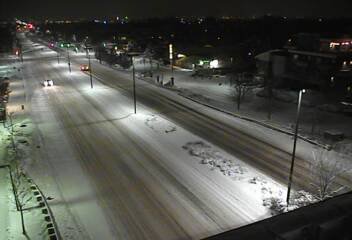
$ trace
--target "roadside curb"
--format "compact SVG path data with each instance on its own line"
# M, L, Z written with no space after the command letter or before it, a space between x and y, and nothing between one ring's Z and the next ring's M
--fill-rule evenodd
M243 120L254 123L272 130L292 136L295 134L293 132L287 131L283 129L257 120L249 117L245 117L241 115L230 112L222 109L189 97L179 92L177 94L187 99L207 107L212 109L223 113L237 118ZM332 148L332 146L327 144L322 144L320 143L305 137L301 135L298 135L298 138L302 140L311 144L330 151ZM113 70L118 71L129 72L125 70L117 69L116 67L107 65ZM94 74L92 74L93 77L101 81L100 77L99 77ZM158 85L158 84L153 83L140 78L144 81L151 84L159 86ZM160 88L161 87L170 90L174 90L174 89L159 85Z
M43 193L40 189L30 177L26 176L26 179L30 185L30 189L33 195L38 203L38 208L41 208L41 212L44 216L44 221L47 223L45 227L48 234L48 239L51 240L62 240L62 238L60 234L53 214L48 203L47 202L46 198ZM7 168L9 173L13 192L15 200L16 199L17 199L14 181L10 165L6 164L4 165L0 165L0 169L5 168Z
M245 117L241 115L230 112L216 107L211 105L192 98L183 94L179 92L178 94L183 97L187 99L212 109L226 114L240 119L243 120L254 123L272 130L282 133L292 136L294 136L294 133L285 130L275 126L259 121L249 117ZM322 144L310 139L300 135L298 135L298 138L304 141L322 148L330 151L331 149L331 145L326 144Z
M254 123L256 124L267 128L290 136L294 136L294 133L272 125L263 122L249 117L247 117L227 111L222 109L203 102L192 98L183 94L178 91L178 89L170 88L166 86L160 85L150 81L146 81L145 79L139 78L142 80L150 84L169 90L173 91L177 91L179 96L180 96L197 103L212 109L223 113L237 118L243 120ZM298 138L302 140L311 144L330 151L332 148L332 146L327 144L322 144L320 143L305 137L301 135L298 135ZM113 69L117 71L121 71L121 70L111 67Z
M41 211L44 217L45 222L47 222L46 227L45 225L49 238L49 240L61 240L62 238L58 229L58 227L51 209L48 203L46 198L41 190L38 186L31 178L27 177L28 182L31 184L31 189L33 193L36 197L36 199L39 203L39 207L42 207Z

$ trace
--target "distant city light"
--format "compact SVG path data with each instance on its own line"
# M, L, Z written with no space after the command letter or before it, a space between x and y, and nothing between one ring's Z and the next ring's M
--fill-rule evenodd
M336 47L336 46L340 46L340 43L335 42L331 42L330 44L330 48L332 48L332 49Z
M171 44L169 44L169 59L172 60L173 58L173 45Z
M210 63L210 68L218 68L219 66L219 62L216 58L214 61L213 59Z

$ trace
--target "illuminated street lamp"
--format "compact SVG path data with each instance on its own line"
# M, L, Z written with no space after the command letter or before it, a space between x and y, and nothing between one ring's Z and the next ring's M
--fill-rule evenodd
M294 165L296 150L297 139L299 126L299 122L300 112L301 106L302 94L306 92L306 91L307 90L303 89L299 91L298 101L296 118L296 122L294 136L294 140L292 156L290 171L289 178L287 194L286 202L288 207L290 199L290 194L292 182L292 177L293 173Z
M71 68L70 55L68 48L67 46L68 61L69 72L71 73Z
M132 69L133 85L133 89L134 105L134 114L136 114L136 91L135 76L135 68L133 58L133 56L131 56L132 65Z
M93 88L92 74L91 63L90 55L88 47L86 45L86 53L88 57L89 71L90 78L91 88Z
M173 65L173 45L171 44L169 44L169 57L171 68L171 84L173 87L174 83L174 75L173 70L174 72Z

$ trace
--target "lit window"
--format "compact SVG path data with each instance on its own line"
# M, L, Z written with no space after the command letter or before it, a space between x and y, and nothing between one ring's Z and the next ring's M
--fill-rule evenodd
M340 46L340 43L332 42L330 44L330 48L333 49L338 46Z

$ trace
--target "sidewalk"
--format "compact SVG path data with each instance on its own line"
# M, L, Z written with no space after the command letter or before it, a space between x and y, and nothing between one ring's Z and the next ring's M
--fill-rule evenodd
M173 74L175 85L173 89L179 92L180 95L204 105L263 126L289 134L292 134L295 123L297 107L296 96L292 96L294 92L280 92L281 95L289 95L294 100L291 102L285 102L274 99L272 101L272 113L271 120L268 120L268 113L269 101L265 98L257 96L257 93L263 89L261 88L254 89L248 93L242 103L238 112L234 95L234 88L230 85L230 81L229 77L196 78L191 76L192 72L185 71L182 69L175 68ZM299 132L300 136L308 141L314 142L324 146L333 143L323 138L324 131L333 130L344 133L346 139L341 143L351 144L352 140L352 129L351 127L352 117L341 114L318 110L314 107L307 105L315 97L314 93L307 92L303 97L303 103L301 108ZM156 83L156 76L162 74L164 80L163 85L167 84L170 80L172 74L169 68L162 66L158 72L154 69L153 78L147 77L141 78L151 83ZM143 67L137 65L135 69L143 69ZM319 103L320 106L325 102Z
M202 77L192 77L192 71L177 67L171 72L170 66L162 65L157 66L156 62L150 67L149 61L139 61L134 61L136 73L136 78L140 79L152 84L157 84L157 76L159 76L159 85L162 81L163 86L172 91L177 91L180 95L193 101L211 108L269 129L293 136L296 117L297 105L297 97L298 93L293 92L277 91L281 98L289 97L293 101L272 100L272 112L270 121L268 118L268 112L269 102L267 98L256 96L264 88L256 88L249 92L241 102L240 111L237 110L237 106L234 94L234 87L230 85L230 80L228 76L213 76L212 78ZM310 101L318 101L320 105L324 104L321 99L315 97L316 93L308 91L303 97L300 117L299 134L299 138L307 142L324 148L329 149L337 143L324 138L324 132L329 131L340 132L344 134L345 140L339 142L337 148L348 148L352 153L352 128L350 127L351 117L341 114L318 110L317 107L310 106ZM130 78L132 69L123 69L117 66L109 66ZM151 70L153 73L153 77L144 77L141 73ZM174 87L168 86L172 76L174 79ZM93 57L90 59L94 62L99 62Z
M9 233L10 219L10 213L11 205L9 197L9 187L11 186L10 181L8 177L8 173L6 168L0 168L0 217L1 215L0 224L0 239L10 239Z
M21 214L17 209L8 166L10 163L14 168L14 158L20 166L23 159L29 155L28 146L30 142L31 134L30 120L28 118L27 113L22 107L26 101L25 91L22 76L22 72L17 70L21 67L18 63L6 65L4 61L0 61L0 77L5 77L10 80L10 84L9 88L11 92L7 106L8 113L12 117L8 117L6 124L1 123L0 128L0 167L0 204L0 240L12 240L31 239L36 240L45 239L49 239L48 231L46 231L47 223L43 211L43 207L38 200L37 189L33 188L33 184L28 177L24 175L19 177L13 175L13 179L18 193L19 199L23 206L24 223L27 235L22 234ZM13 130L14 143L18 153L17 157L12 149L11 130ZM13 170L12 173L13 174L18 172Z

